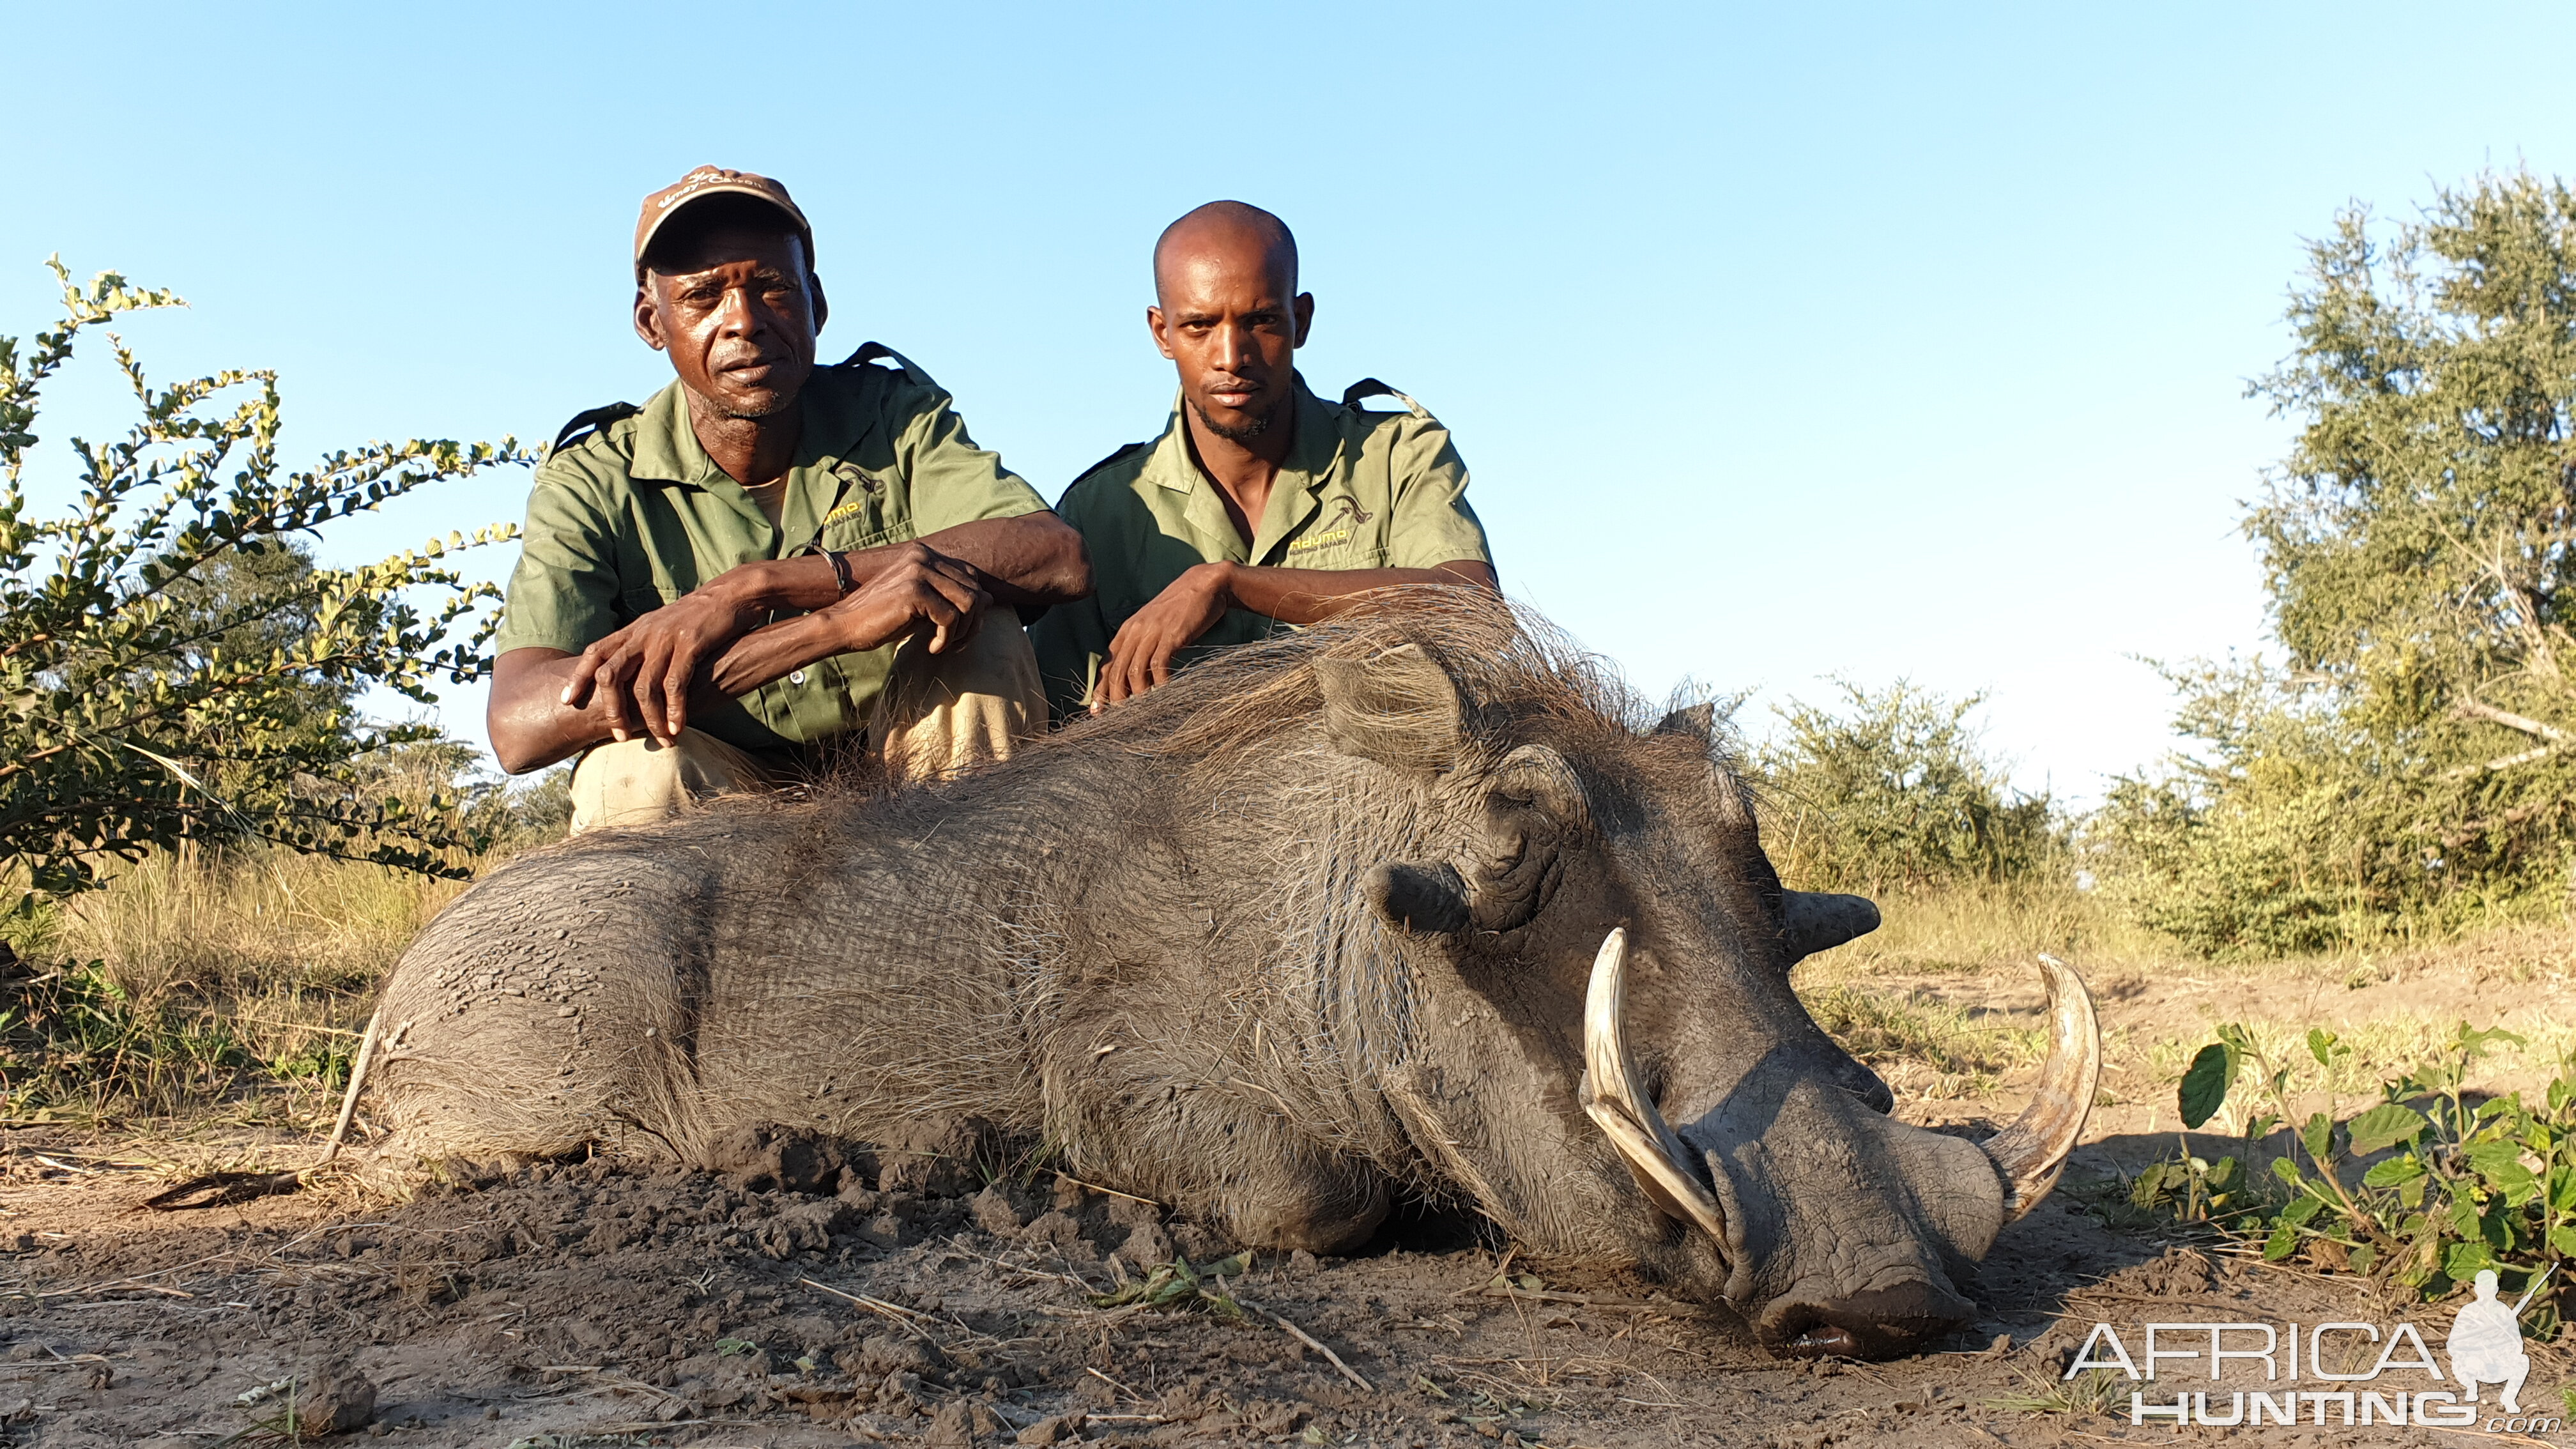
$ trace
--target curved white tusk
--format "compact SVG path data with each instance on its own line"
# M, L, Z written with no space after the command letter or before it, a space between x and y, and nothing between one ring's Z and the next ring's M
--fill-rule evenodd
M1647 1197L1667 1216L1706 1231L1722 1256L1727 1248L1725 1217L1713 1193L1689 1165L1683 1146L1644 1091L1623 1038L1625 928L1613 928L1601 946L1589 984L1584 1017L1585 1072L1580 1094L1585 1111L1607 1136Z
M2005 1183L2007 1221L2028 1213L2054 1187L2079 1140L2096 1096L2102 1063L2098 1022L2089 990L2074 969L2048 955L2039 958L2049 997L2052 1033L2049 1055L2028 1106L2017 1119L1981 1144Z

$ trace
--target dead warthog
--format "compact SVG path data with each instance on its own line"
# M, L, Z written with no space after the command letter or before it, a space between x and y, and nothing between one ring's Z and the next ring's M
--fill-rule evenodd
M1866 901L1784 893L1759 844L1752 801L1699 708L1650 727L1608 672L1502 606L1461 590L1408 590L1286 639L1234 651L984 772L932 789L714 807L656 829L588 835L499 869L441 914L397 968L379 1011L388 1046L376 1084L405 1151L429 1158L612 1152L708 1164L726 1137L770 1123L866 1143L905 1140L928 1118L976 1118L1025 1143L1050 1143L1081 1177L1215 1220L1246 1245L1332 1252L1360 1244L1402 1196L1471 1204L1536 1253L1563 1264L1630 1267L1735 1307L1782 1352L1896 1353L1971 1316L1962 1286L2002 1225L2048 1191L2082 1127L2099 1054L2089 1002L2072 973L2051 967L2056 1039L2034 1107L1984 1147L1893 1120L1888 1088L1823 1034L1788 986L1789 966L1876 924Z

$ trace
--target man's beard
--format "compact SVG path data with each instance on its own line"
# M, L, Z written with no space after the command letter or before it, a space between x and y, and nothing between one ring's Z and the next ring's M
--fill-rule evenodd
M1214 435L1239 444L1247 443L1266 434L1281 409L1275 407L1270 413L1262 415L1241 426L1231 426L1216 421L1193 400L1191 407L1202 426Z
M769 402L763 406L737 406L718 399L710 399L720 416L728 420L756 420L773 417L786 410L795 402L798 393L773 391Z

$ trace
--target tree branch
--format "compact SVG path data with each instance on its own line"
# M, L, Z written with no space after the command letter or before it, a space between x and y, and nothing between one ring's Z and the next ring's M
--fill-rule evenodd
M2478 774L2498 772L2548 757L2555 752L2556 745L2544 744L2528 750L2490 760L2483 763L2461 766L2442 772L2438 778L2447 781Z
M2570 744L2570 736L2560 729L2530 717L2512 713L2484 703L2471 696L2463 696L2454 706L2457 713L2469 718L2486 720L2555 744Z

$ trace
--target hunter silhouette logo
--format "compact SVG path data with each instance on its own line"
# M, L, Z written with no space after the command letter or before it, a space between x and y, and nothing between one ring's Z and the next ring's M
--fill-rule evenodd
M2497 1300L2498 1276L2493 1270L2481 1270L2474 1279L2475 1299L2460 1309L2446 1344L2455 1377L2474 1399L2481 1384L2502 1384L2501 1404L2508 1414L2520 1414L2519 1394L2531 1364L2523 1348L2519 1317L2540 1286L2537 1279L2515 1304L2509 1307Z

